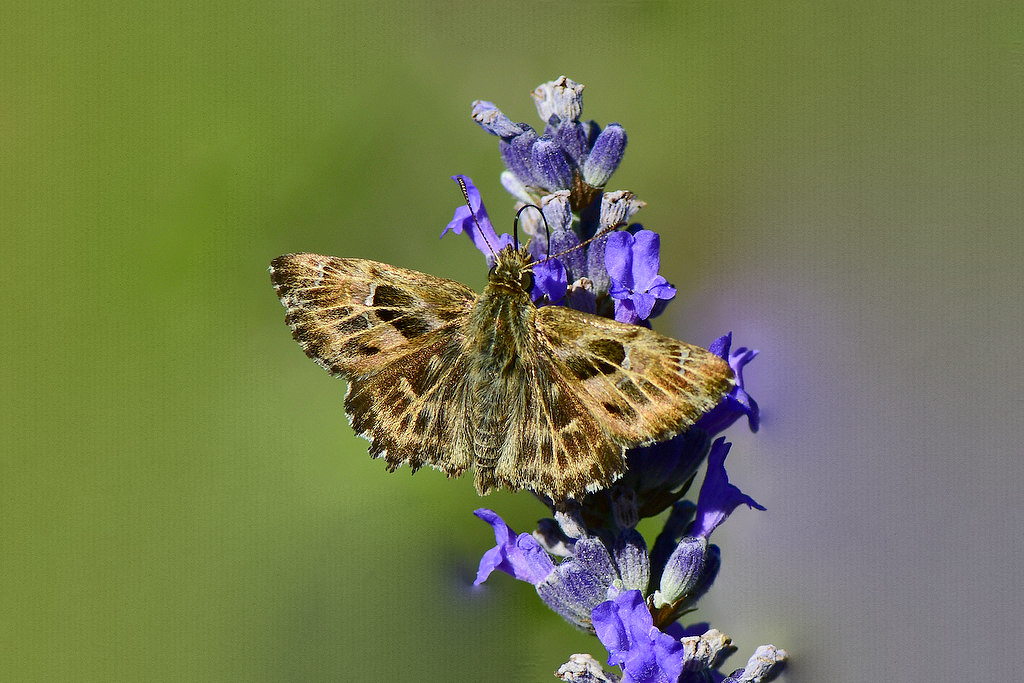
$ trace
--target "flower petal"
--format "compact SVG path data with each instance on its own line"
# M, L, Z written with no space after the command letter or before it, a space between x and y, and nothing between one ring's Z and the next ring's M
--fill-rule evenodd
M632 248L634 237L627 232L620 231L609 234L605 246L605 263L607 271L612 283L612 296L616 298L626 298L614 294L616 288L621 292L633 288L632 265L633 253Z
M713 443L708 458L707 472L698 497L696 516L690 536L707 538L739 504L745 504L749 507L764 510L766 509L729 482L724 465L724 461L731 447L723 436Z
M532 293L532 300L537 301L546 296L549 303L557 303L565 296L568 284L567 274L564 265L557 259L549 259L549 260L537 263L533 266L534 286Z
M747 392L744 385L743 372L744 366L750 362L758 355L758 351L740 347L735 352L730 351L732 340L731 332L716 339L709 347L709 351L728 361L736 376L737 384L722 401L698 420L696 426L714 435L723 431L743 416L747 417L751 431L756 432L759 426L759 409L757 403Z
M657 299L656 297L645 292L635 292L632 297L633 306L636 314L640 319L644 320L650 317Z
M639 324L642 319L638 316L634 306L633 300L629 298L620 299L616 298L614 302L614 319L619 322L630 324Z
M622 682L647 683L676 683L682 671L683 661L683 643L653 626L653 620L639 589L620 593L615 597L596 606L592 613L592 620L598 637L610 653L608 664L621 666L624 673Z
M474 585L481 585L493 571L498 570L506 573L517 579L536 585L542 582L555 568L554 563L537 540L532 535L525 533L515 536L514 531L494 512L488 509L478 509L473 513L479 518L491 525L495 533L496 546L485 553L481 560Z
M634 284L633 289L638 290L648 290L656 281L660 267L660 238L658 234L650 230L642 229L633 234L634 242L632 249L632 279Z
M494 230L482 201L479 191L468 176L463 175L451 176L456 181L462 179L465 183L470 202L469 207L464 204L456 208L452 219L441 233L441 238L450 231L456 234L466 233L472 240L474 244L487 258L491 264L495 254L506 246L512 243L512 236L505 232L499 237Z

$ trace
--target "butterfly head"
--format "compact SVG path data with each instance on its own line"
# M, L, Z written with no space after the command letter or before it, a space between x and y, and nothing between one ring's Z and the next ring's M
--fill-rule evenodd
M533 288L534 278L532 270L532 257L528 250L524 247L517 249L510 245L497 252L495 256L495 263L488 275L489 284L515 292L523 292L529 295Z

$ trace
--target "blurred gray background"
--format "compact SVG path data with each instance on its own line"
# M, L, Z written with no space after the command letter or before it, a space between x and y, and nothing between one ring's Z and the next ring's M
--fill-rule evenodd
M529 497L498 494L480 502L468 478L448 482L436 473L387 475L349 428L341 410L344 383L330 379L291 341L265 269L272 256L301 250L373 258L482 286L486 266L467 240L436 239L461 199L448 175L472 175L497 226L511 222L511 199L500 189L497 144L468 118L472 99L491 99L515 119L536 123L530 89L563 73L586 85L585 117L623 123L631 143L610 188L633 190L649 205L637 218L662 235L663 272L681 291L657 329L701 345L732 329L737 343L762 349L745 378L765 417L760 434L733 426L729 477L769 510L738 510L714 537L723 548L723 572L696 615L731 635L740 649L724 669L739 668L757 645L770 642L790 651L786 682L1013 679L1019 668L1021 527L1021 243L1023 11L1019 3L603 2L485 4L187 2L145 7L120 0L11 5L0 29L0 203L5 298L0 371L0 670L15 681L545 680L574 651L606 656L597 640L570 631L524 584L496 575L477 593L466 588L493 536L470 512L483 503L523 530L544 513Z

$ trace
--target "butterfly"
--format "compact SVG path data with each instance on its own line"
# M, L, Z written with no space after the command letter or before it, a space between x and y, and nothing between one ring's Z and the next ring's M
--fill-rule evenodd
M479 295L462 283L369 260L301 253L279 256L269 266L273 285L287 312L286 321L306 354L330 373L348 380L344 408L355 431L370 442L369 455L385 460L389 472L407 464L414 472L427 464L453 477L473 468L476 488L481 495L499 487L531 490L554 501L579 498L613 483L626 469L625 450L664 440L686 430L735 386L735 377L728 363L708 350L668 338L651 330L559 306L537 307L531 299L533 260L527 249L510 245L498 251L484 291Z

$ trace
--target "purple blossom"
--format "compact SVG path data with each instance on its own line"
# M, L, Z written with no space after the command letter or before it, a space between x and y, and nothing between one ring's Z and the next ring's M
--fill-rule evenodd
M759 425L759 409L755 400L744 389L743 368L757 356L759 351L741 347L731 352L732 332L718 338L709 346L709 350L729 363L736 376L736 386L720 401L718 405L699 419L695 425L713 435L719 434L741 417L746 416L751 432L757 432Z
M669 300L675 296L676 291L658 272L660 265L660 237L650 230L639 230L635 235L622 231L613 233L608 237L605 248L605 262L611 282L609 293L615 301L615 319L621 322L637 323L650 317L658 300Z
M460 205L455 211L452 219L441 233L441 238L450 231L456 234L466 233L472 240L474 244L486 257L489 265L493 265L494 254L512 243L512 236L507 233L498 236L491 223L479 192L469 177L464 175L451 176L457 182L460 178L465 182L471 205ZM475 213L476 219L472 218Z
M534 301L540 301L542 297L546 296L548 302L556 304L562 300L566 293L568 284L566 269L557 258L535 263L533 268L534 282L532 297Z
M708 537L740 504L765 509L729 482L724 465L731 444L715 436L745 415L751 430L758 431L758 404L746 393L742 370L759 352L742 347L731 352L732 333L716 339L709 349L730 364L737 385L691 429L667 441L628 451L626 473L605 490L562 503L538 496L553 509L555 519L542 519L535 534L516 534L496 513L482 508L474 513L492 526L497 544L481 558L476 584L482 584L495 569L533 585L542 601L572 625L595 633L610 652L609 664L621 666L624 683L708 683L722 680L717 661L729 650L729 637L705 625L685 631L678 620L695 606L720 573L721 551ZM536 129L510 119L490 101L473 102L473 119L496 138L506 168L500 182L518 201L517 210L530 204L540 209L522 213L522 224L534 262L532 298L540 305L563 305L641 325L661 312L677 291L660 274L660 236L629 220L645 204L628 192L604 189L622 159L627 141L625 129L613 122L603 130L595 121L581 121L583 86L564 77L540 85L533 94L543 126ZM493 266L495 252L513 242L512 235L496 235L476 188L464 175L476 223L468 207L460 207L443 233L465 231ZM769 680L786 652L763 646L744 668L725 680L749 683ZM557 675L564 680L585 683L620 681L619 675L604 672L589 656L576 655ZM651 550L636 527L639 520L672 509ZM696 504L682 500L705 456L709 465ZM580 242L600 233L601 237L582 247Z
M743 504L762 511L766 509L751 498L743 493L734 485L729 483L724 464L725 459L731 447L724 437L720 437L712 445L708 458L707 472L698 497L696 515L689 536L707 538L739 504Z
M515 195L521 199L520 189L534 196L530 201L537 201L545 194L553 191L569 189L573 191L574 206L585 207L595 200L622 160L627 142L625 130L618 123L610 123L603 132L595 121L581 121L583 86L563 76L539 86L533 92L538 114L545 125L541 135L527 124L514 122L491 102L480 100L473 103L472 117L486 132L499 137L499 149L507 169L518 178Z
M493 511L484 508L474 511L475 515L492 526L495 534L496 546L485 553L482 557L474 585L481 585L493 571L498 570L506 573L517 579L538 585L554 570L555 565L538 541L530 534L524 532L516 536L513 530Z
M538 594L547 605L571 624L582 630L592 630L591 619L592 610L607 598L609 590L620 577L613 558L602 541L593 537L583 537L574 542L573 555L563 560L547 578L536 586Z
M623 671L622 683L676 683L682 673L684 652L683 643L655 627L652 616L639 590L628 590L598 605L593 609L591 617L597 636L610 653L608 665L620 665Z

